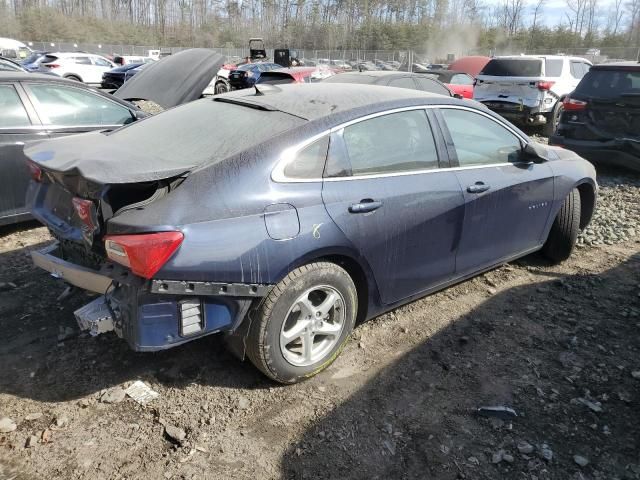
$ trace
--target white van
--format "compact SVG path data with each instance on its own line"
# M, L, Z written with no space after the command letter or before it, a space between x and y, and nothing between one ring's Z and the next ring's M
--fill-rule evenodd
M28 46L23 43L13 39L5 38L0 37L0 56L3 57L19 61L25 59L31 54L31 50Z
M484 104L489 108L512 122L527 125L544 125L546 134L552 134L560 114L562 106L562 99L574 90L582 78L590 69L592 63L583 58L557 55L521 55L495 57L489 61L478 75L474 89L474 99Z

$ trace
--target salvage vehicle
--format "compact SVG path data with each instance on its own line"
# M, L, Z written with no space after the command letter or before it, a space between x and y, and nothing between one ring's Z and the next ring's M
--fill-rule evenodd
M343 83L373 85L387 86L417 90L430 93L434 93L447 96L454 96L450 89L437 79L421 74L408 72L388 71L363 71L361 72L351 72L341 73L323 80L323 82L332 83Z
M118 67L117 67L104 73L102 77L101 88L109 90L116 90L135 75L141 71L141 69L148 65L148 63L131 63Z
M453 93L457 93L464 98L473 99L473 88L475 81L473 77L463 72L439 69L437 70L427 70L423 72L419 72L433 77L437 79L448 87Z
M28 46L21 42L13 39L0 37L0 57L10 58L14 60L19 61L30 56L31 50Z
M262 73L277 69L282 69L281 65L275 63L265 62L261 62L259 63L250 63L242 65L230 71L228 80L231 90L238 90L252 87L259 79Z
M48 226L57 243L32 255L35 264L76 286L102 295L75 313L80 325L96 334L114 330L137 352L166 349L217 332L224 332L233 353L250 359L268 378L289 384L311 377L331 364L343 348L357 320L369 319L420 297L539 249L556 262L570 257L579 229L588 226L598 192L593 166L572 152L533 143L525 134L477 103L409 89L321 82L307 85L267 85L195 101L116 130L40 142L25 149L34 177L28 194L33 215Z
M135 106L77 82L66 80L56 76L22 72L0 72L0 226L31 219L25 201L25 196L30 177L23 151L24 142L58 137L96 130L113 129L146 115Z
M474 92L474 99L484 104L492 110L515 123L531 126L543 126L544 132L548 137L553 133L559 119L562 103L565 97L572 92L591 67L591 62L583 58L555 55L522 55L514 56L495 57L487 63L477 77Z
M633 62L594 65L571 94L565 97L558 127L555 134L550 137L549 143L573 150L591 161L622 166L640 172L640 63Z
M50 52L40 62L41 67L47 68L53 73L61 77L93 85L100 85L103 73L117 67L114 63L102 56L80 52Z

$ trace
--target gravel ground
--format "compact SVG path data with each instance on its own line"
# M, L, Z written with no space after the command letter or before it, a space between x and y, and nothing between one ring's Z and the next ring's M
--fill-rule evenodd
M0 479L213 479L224 478L343 479L431 478L435 479L640 480L640 224L640 179L610 170L599 175L600 199L594 222L581 238L581 246L566 263L554 267L534 255L415 302L357 327L347 348L333 366L313 379L287 388L271 384L252 367L227 354L219 337L210 337L158 354L136 354L112 334L92 338L77 331L72 312L89 299L83 292L59 301L64 286L29 264L29 252L51 241L45 229L34 225L0 229L0 475ZM138 379L160 394L143 407L122 392ZM479 406L507 406L516 412L486 418L475 413Z

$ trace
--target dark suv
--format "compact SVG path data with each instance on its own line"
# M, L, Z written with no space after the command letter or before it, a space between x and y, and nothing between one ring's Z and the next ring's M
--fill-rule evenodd
M550 137L549 143L569 149L590 160L619 165L640 171L640 63L631 62L594 65L576 88L563 102L563 111L555 134Z
M252 87L257 81L262 73L268 71L275 69L282 68L280 64L262 62L258 63L250 63L242 65L229 73L229 81L232 90L244 89Z

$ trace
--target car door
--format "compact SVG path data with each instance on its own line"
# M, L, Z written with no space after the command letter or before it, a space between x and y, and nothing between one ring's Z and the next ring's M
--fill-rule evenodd
M457 166L456 173L465 198L465 213L461 240L457 255L456 266L458 274L464 275L538 248L543 242L544 229L550 214L554 191L553 171L548 164L523 161L522 148L525 139L508 126L488 114L462 107L441 107L439 114L444 122L443 129L450 145L450 156Z
M381 114L348 125L332 133L322 193L327 212L371 268L384 303L391 304L451 279L455 270L455 256L463 221L464 199L454 172L440 167L446 151L437 126L430 120L425 109L411 109L405 111Z
M24 142L38 139L46 136L34 111L24 97L23 91L18 83L5 83L0 85L0 225L11 223L20 220L27 215L25 196L30 177L23 151Z
M23 84L39 116L49 135L54 137L103 129L116 128L133 120L130 110L126 107L85 88L57 83L23 82Z

